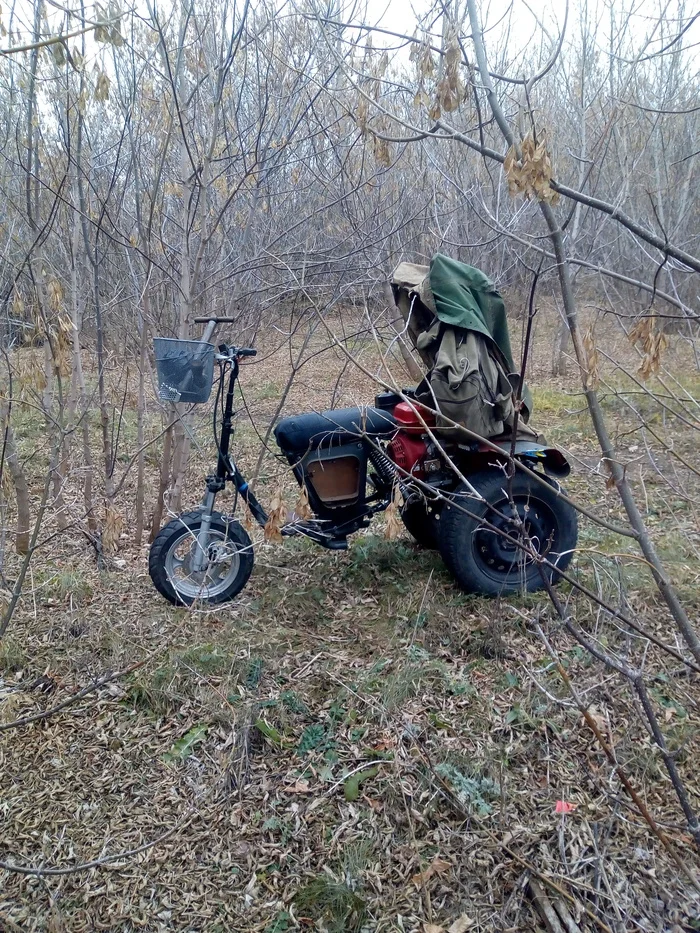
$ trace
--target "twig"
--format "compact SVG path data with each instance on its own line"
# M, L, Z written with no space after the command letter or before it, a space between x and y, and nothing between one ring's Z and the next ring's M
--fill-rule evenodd
M23 929L3 914L0 914L0 929L1 933L24 933Z
M556 882L544 874L524 858L515 852L492 832L485 828L486 833L489 837L500 850L504 851L521 866L541 880L545 884L575 907L579 906L590 919L597 924L604 933L613 933L610 927L589 908L578 901ZM449 786L435 770L429 756L418 742L414 738L414 745L430 770L433 777L458 810L466 816L470 816L462 805Z
M118 671L106 674L91 684L83 688L72 696L50 708L41 712L35 713L7 723L0 723L0 732L23 727L49 718L105 685L125 677L144 666L158 654L162 653L177 638L185 623L187 616L164 643L158 646L151 651L142 659Z
M0 723L0 732L23 727L30 724L47 719L105 685L124 677L146 664L149 658L147 658L117 672L112 672L103 676L91 684L83 688L77 693L51 708L7 723Z
M544 923L548 933L565 933L552 904L537 881L534 879L530 879L529 886L533 901Z

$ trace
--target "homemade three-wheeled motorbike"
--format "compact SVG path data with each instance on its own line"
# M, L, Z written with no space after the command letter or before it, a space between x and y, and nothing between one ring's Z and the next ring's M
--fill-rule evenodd
M280 420L274 432L277 445L307 496L314 518L292 517L280 530L283 536L304 536L329 549L346 549L349 535L368 526L375 515L397 502L404 525L419 545L438 550L457 583L467 591L494 596L551 585L570 563L577 541L577 515L558 482L570 469L562 452L546 444L529 426L530 397L514 370L503 300L482 272L437 253L429 267L403 263L393 273L392 289L408 335L426 365L427 376L417 388L377 394L373 405L295 415ZM256 349L209 343L216 326L229 318L197 318L207 326L201 342L156 338L155 349L160 398L177 403L204 403L210 398L215 363L220 368L214 415L214 437L217 453L216 471L207 477L202 505L169 521L152 542L148 570L158 591L171 603L213 605L231 600L244 588L254 566L253 543L236 517L216 510L216 497L230 482L257 522L265 527L269 517L239 470L232 451L235 388L241 361L256 355Z

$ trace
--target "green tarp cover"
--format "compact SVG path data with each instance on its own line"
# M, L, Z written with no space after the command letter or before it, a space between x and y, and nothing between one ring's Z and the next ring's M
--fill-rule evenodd
M519 380L513 359L504 301L494 285L482 271L438 253L432 259L429 267L403 262L395 270L391 279L396 302L406 323L407 332L428 370L425 383L417 388L432 398L445 418L462 425L480 436L496 437L512 426L514 417L513 390ZM525 426L532 407L531 397L525 388L518 433L535 434Z
M480 333L494 342L500 351L508 368L508 373L514 373L516 369L512 356L505 306L501 296L486 275L480 270L438 253L431 259L427 284L432 295L437 316L443 323Z

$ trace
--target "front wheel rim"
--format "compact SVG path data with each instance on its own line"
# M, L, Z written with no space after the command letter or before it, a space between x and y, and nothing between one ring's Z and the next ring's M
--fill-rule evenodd
M166 555L165 568L169 582L178 595L192 601L198 599L209 602L227 591L235 581L240 571L241 561L238 544L228 537L226 532L216 528L210 528L206 562L202 571L193 571L192 560L199 547L197 536L198 530L183 527L182 533L171 545Z

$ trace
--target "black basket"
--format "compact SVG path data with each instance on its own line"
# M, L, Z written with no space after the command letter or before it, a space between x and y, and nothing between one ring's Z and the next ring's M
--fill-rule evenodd
M209 398L213 382L214 354L214 345L205 342L164 338L154 338L154 346L158 380L158 391L160 399L165 401L187 403L205 403Z

